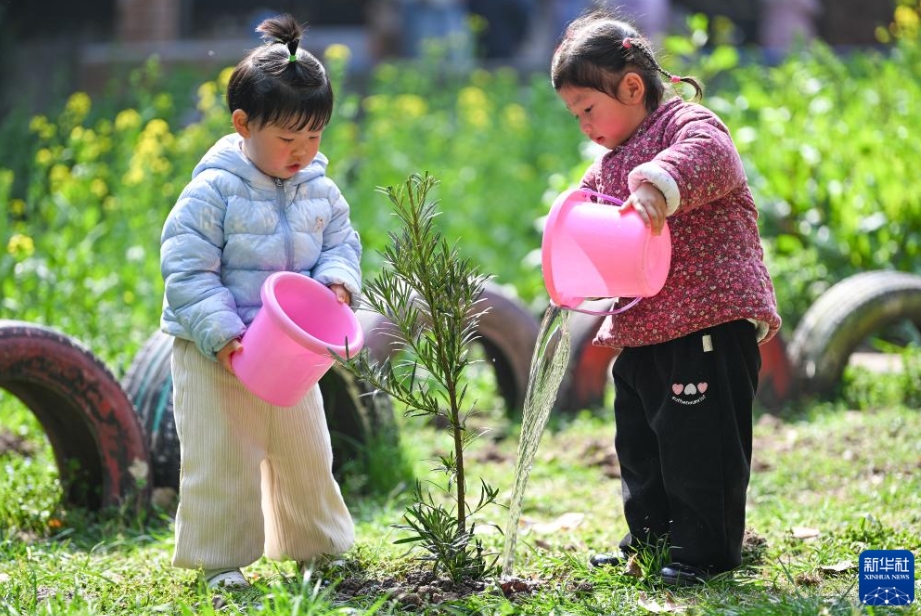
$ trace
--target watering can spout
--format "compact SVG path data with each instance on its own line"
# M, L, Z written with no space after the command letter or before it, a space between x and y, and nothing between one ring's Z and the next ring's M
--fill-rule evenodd
M634 210L624 208L621 200L583 188L576 188L564 192L557 197L548 216L542 239L542 267L544 279L552 304L561 308L594 314L616 314L632 307L643 298L657 294L665 284L671 264L671 239L668 224L664 226L660 235L655 235ZM634 299L625 306L611 312L582 310L576 307L589 297L626 297Z

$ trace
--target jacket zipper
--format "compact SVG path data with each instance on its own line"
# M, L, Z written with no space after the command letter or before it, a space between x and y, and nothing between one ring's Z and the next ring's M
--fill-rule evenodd
M294 267L293 240L290 224L286 215L286 200L284 186L284 182L278 178L274 178L276 189L276 200L285 239L286 261L286 271L293 271Z

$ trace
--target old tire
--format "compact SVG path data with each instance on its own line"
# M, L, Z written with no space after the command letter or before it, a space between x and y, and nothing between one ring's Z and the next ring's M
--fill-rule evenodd
M54 453L66 504L93 510L131 505L143 508L147 504L150 493L149 455L143 432L130 401L117 380L103 363L77 341L51 328L20 321L0 320L0 386L15 396L34 413L46 434Z
M606 390L612 386L611 367L618 354L618 350L610 347L594 346L592 342L605 317L574 311L569 314L570 338L570 355L568 365L557 396L555 410L564 413L573 413L584 409L595 410L603 404ZM583 303L580 307L597 311L610 309L611 300L595 300Z
M124 388L135 405L150 444L154 486L178 489L179 483L180 455L179 443L174 422L170 365L173 338L159 331L151 336L135 357L124 379ZM365 383L360 381L336 363L319 381L334 451L334 471L341 477L344 468L356 460L362 460L363 447L371 441L396 444L397 436L391 400L380 392L372 393Z
M779 411L785 404L796 396L796 379L786 345L779 333L759 347L762 362L759 374L759 382L755 400L767 410L773 412Z
M871 335L899 322L908 321L918 326L921 322L921 276L895 271L872 271L854 275L838 282L816 300L797 325L789 349L790 359L796 375L799 391L824 397L834 393L852 353Z
M487 283L475 310L486 311L480 317L476 333L487 360L492 366L499 394L502 398L509 416L519 416L523 408L528 382L531 358L536 344L540 325L537 320L518 299L508 294L498 285ZM395 339L396 327L385 317L373 311L361 310L357 313L365 333L365 345L372 359L381 362L395 356L400 351L400 344Z
M499 393L504 400L507 412L511 416L521 415L527 390L531 360L538 337L540 325L534 315L530 313L520 301L502 290L499 286L486 283L478 309L487 311L480 317L477 330L478 341L483 347L488 361L492 364Z
M603 321L603 316L591 315L573 311L570 315L570 357L566 373L560 387L555 408L558 412L571 413L584 409L594 410L602 406L608 388L613 387L611 374L612 366L619 353L617 349L592 345L592 342ZM758 401L769 410L777 410L796 394L795 382L785 345L780 336L776 336L760 347L762 366L759 376ZM600 300L586 303L583 307L598 311L609 308L611 300Z

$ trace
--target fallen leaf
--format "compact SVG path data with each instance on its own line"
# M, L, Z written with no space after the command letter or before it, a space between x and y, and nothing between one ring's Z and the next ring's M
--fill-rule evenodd
M645 593L641 592L638 601L638 605L650 612L657 613L679 613L687 610L688 605L679 604L671 594L667 592L662 604L650 597Z
M844 560L832 565L819 566L819 570L824 573L835 574L856 570L857 566L853 561Z
M807 527L793 527L792 530L792 534L794 538L801 539L812 539L818 537L822 532L818 529Z
M573 512L567 513L560 516L555 520L545 523L537 523L532 526L531 530L536 533L541 534L551 534L575 529L582 523L585 517L585 513L578 513Z
M635 554L632 554L628 559L626 566L625 574L634 577L639 578L643 578L643 572L641 567Z

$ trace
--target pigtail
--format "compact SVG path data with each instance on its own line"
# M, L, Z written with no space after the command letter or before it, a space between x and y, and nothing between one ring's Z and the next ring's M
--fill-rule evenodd
M305 28L289 13L263 20L255 29L266 43L250 51L235 68L228 83L227 102L231 112L237 109L245 111L251 120L261 125L276 124L298 130L309 127L313 130L320 130L328 124L332 115L334 97L332 87L325 69L316 57L307 50L299 48Z
M703 95L703 88L700 82L695 78L691 76L680 76L669 72L662 68L658 62L647 44L644 40L633 37L624 37L621 43L621 46L627 61L637 64L638 56L642 57L647 65L662 75L672 84L685 83L691 85L695 92L694 100L700 100Z
M298 50L303 33L303 26L292 16L287 14L281 16L265 20L257 26L256 32L260 33L267 45L282 44L287 51L286 58L288 65L298 62Z

